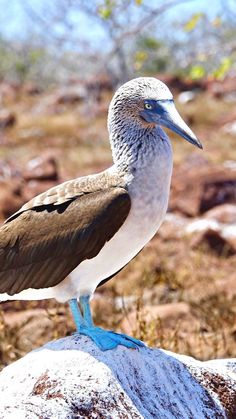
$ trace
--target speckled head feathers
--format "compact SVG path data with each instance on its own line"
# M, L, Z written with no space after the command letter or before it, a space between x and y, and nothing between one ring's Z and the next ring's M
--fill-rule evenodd
M108 130L115 124L125 124L125 120L130 124L134 123L141 126L146 125L144 120L140 116L140 112L143 108L145 100L170 100L174 98L166 85L158 79L151 77L140 77L131 80L121 86L116 92L110 104L108 116Z
M125 98L128 100L132 100L132 98L139 98L144 100L149 99L159 100L172 99L173 96L167 86L161 81L153 77L140 77L131 80L124 84L119 88L114 96L115 102L119 98Z
M150 77L140 77L127 82L118 89L111 102L108 115L108 127L112 149L118 150L127 146L131 147L135 146L140 148L143 143L147 149L147 146L151 137L153 142L162 142L164 133L162 127L170 129L175 132L189 142L202 149L202 145L191 130L182 119L175 107L172 94L166 85L158 79Z

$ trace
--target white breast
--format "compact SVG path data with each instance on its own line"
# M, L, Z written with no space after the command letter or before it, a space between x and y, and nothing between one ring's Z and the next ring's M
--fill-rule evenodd
M140 171L129 181L128 189L132 203L131 210L124 224L111 240L107 243L100 252L94 259L84 261L71 273L70 278L65 280L57 288L62 294L62 288L69 293L73 293L73 296L86 295L93 293L100 282L117 272L129 262L145 245L154 235L163 221L167 209L172 168L172 154L169 142L165 143L162 155L153 160L151 166L148 165Z

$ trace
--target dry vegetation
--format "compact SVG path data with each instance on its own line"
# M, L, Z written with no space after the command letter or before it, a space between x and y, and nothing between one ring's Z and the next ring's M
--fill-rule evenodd
M148 246L116 278L97 290L93 304L95 322L102 326L132 333L137 337L145 340L148 344L191 355L201 359L234 356L236 348L236 287L235 282L236 256L219 255L204 247L195 249L190 247L190 237L169 237L164 234L165 225ZM100 170L109 165L111 158L106 129L106 109L111 96L106 93L98 106L93 101L65 106L48 105L49 92L34 96L19 93L18 97L5 103L6 107L16 115L17 122L13 127L3 131L0 137L0 158L11 162L20 169L32 158L48 151L54 155L59 163L61 179L66 179ZM0 333L0 365L4 366L18 358L30 350L52 339L73 333L74 327L68 307L52 300L37 302L7 302L1 304ZM213 164L220 164L227 160L236 160L235 136L224 133L220 126L220 121L232 111L232 103L212 98L206 93L202 93L191 103L179 106L182 114L202 141L204 145L204 155ZM194 151L189 144L179 138L174 138L175 165L180 165L188 155Z

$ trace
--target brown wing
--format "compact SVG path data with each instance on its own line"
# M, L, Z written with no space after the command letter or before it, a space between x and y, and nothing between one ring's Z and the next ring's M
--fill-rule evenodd
M60 204L53 203L36 206L30 209L25 209L14 216L0 228L0 293L6 293L12 295L29 288L45 288L54 286L61 282L76 266L84 260L95 257L107 241L109 241L122 225L130 212L131 202L128 192L123 187L111 187L101 191L91 192L69 200Z

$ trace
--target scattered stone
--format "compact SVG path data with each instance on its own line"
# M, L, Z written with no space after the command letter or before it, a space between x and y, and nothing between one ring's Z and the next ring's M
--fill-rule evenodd
M21 88L20 84L12 82L2 81L0 83L0 104L5 105L5 103L11 102L14 103L17 99L19 95Z
M23 352L27 352L35 348L44 343L46 338L53 338L53 332L54 326L53 322L49 317L45 309L41 309L31 309L23 310L15 312L4 312L4 321L6 325L17 337L17 342L18 350ZM31 333L33 329L34 333Z
M203 419L208 418L235 418L236 377L235 372L236 360L224 360L205 362L201 362L189 357L158 349L143 348L138 350L129 349L120 346L114 350L103 352L99 350L91 340L86 337L74 335L48 344L37 350L32 352L4 369L0 375L0 392L4 396L0 407L0 415L2 419L17 418L40 418L45 419L50 417L64 419L79 417L122 418L193 418Z
M182 237L185 233L185 231L189 223L189 219L185 217L184 217L180 214L170 213L168 212L165 217L164 221L161 226L158 232L158 234L161 238L165 240L169 240L178 238Z
M236 77L234 76L228 76L223 79L225 80L214 80L214 79L206 81L206 87L208 92L215 98L219 99L224 98L229 96L227 95L231 95L236 92Z
M232 123L236 121L236 110L234 109L232 109L232 111L226 114L223 114L223 116L219 118L217 122L220 127L222 127L228 124Z
M181 104L185 104L191 102L193 102L196 97L196 92L192 91L183 91L185 92L181 92L178 96L178 100Z
M38 86L31 82L26 83L23 87L23 93L28 94L26 95L33 96L38 95L42 93L42 89Z
M33 127L31 128L27 128L19 130L18 134L18 138L22 140L24 140L34 138L41 138L45 136L45 131L41 128L37 127Z
M91 76L85 83L85 85L88 95L95 97L98 101L101 99L101 95L103 91L105 91L112 92L117 84L117 80L113 77L112 77L108 74L103 73L95 76Z
M208 211L204 214L204 219L214 220L220 223L227 224L232 224L236 223L236 205L228 204L222 204L224 205L217 206L214 208Z
M210 229L211 230L213 230L217 232L221 230L221 226L216 220L212 219L208 219L200 218L202 219L197 219L191 222L186 226L185 231L186 233L191 234L198 232L202 232L203 233Z
M236 121L234 121L234 122L226 124L227 125L224 125L222 129L223 129L223 131L233 136L236 136Z
M23 191L22 183L18 180L15 180L12 179L8 180L4 180L0 181L0 220L3 220L2 221L7 218L15 212L22 206L24 202Z
M16 122L16 118L15 114L6 109L2 109L1 111L0 109L0 129L5 129L14 126Z
M223 236L221 232L214 229L208 228L194 237L193 238L190 245L193 249L206 247L218 255L228 257L236 254L236 239L235 241L227 239Z
M42 155L31 160L27 163L26 168L23 172L23 178L27 181L36 180L40 180L57 181L59 177L58 174L58 170L57 163L56 159L52 156L44 155Z
M86 95L86 92L84 87L79 85L80 86L69 86L58 91L55 95L53 99L53 103L56 105L73 105L81 102L85 99Z
M236 203L236 171L234 170L227 169L221 166L213 166L196 157L196 162L194 162L195 158L194 155L192 161L188 159L187 161L174 169L174 173L172 179L172 183L169 207L170 211L175 212L179 212L187 216L194 217L202 214L214 207L220 205L227 203L234 204Z

